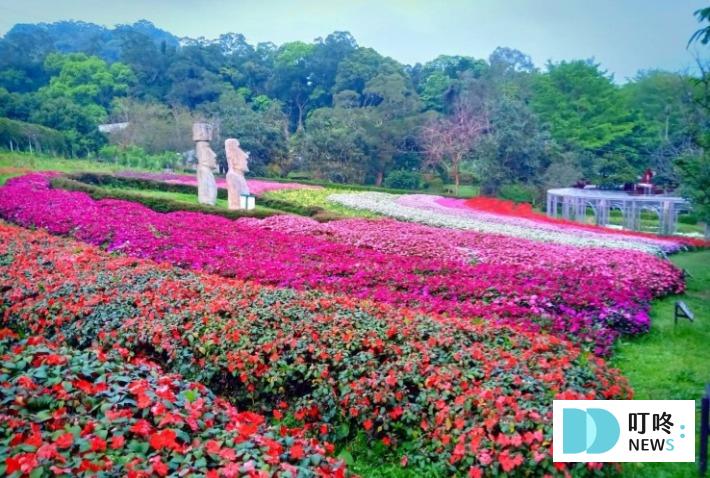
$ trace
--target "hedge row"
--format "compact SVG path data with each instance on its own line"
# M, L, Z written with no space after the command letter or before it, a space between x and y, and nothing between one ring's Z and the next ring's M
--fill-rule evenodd
M149 190L197 195L197 186L170 183L140 178L125 177L102 173L80 173L61 178L54 179L52 183L53 187L71 190L87 192L95 199L100 199L109 197L139 202L154 210L161 212L169 212L179 210L187 210L220 215L228 218L249 217L255 217L262 218L277 214L279 212L258 211L230 211L210 206L192 205L170 199L150 197L127 191L119 191L115 189L130 189ZM258 201L259 205L275 210L313 218L320 221L329 221L341 218L320 207L307 207L276 199L260 197ZM224 189L218 189L218 198L227 199L228 192Z
M69 177L60 176L52 179L51 184L53 188L62 189L87 193L94 199L114 199L125 200L140 203L155 211L163 213L182 211L198 212L222 216L231 219L237 219L243 217L265 218L280 213L276 211L253 210L249 211L223 209L213 206L194 204L163 198L149 196L138 193L104 188L73 179Z
M68 151L66 140L63 134L57 130L36 124L4 118L0 118L0 146L9 149L26 150L28 149L40 152L50 152L56 154L66 154Z

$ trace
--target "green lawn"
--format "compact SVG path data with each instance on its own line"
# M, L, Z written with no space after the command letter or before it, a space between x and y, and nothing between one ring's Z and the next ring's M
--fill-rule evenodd
M623 339L618 345L611 363L622 370L634 389L636 399L699 399L710 380L710 250L672 255L671 261L693 274L687 280L687 292L681 296L671 296L654 302L651 315L652 324L650 333L638 337ZM648 477L673 478L691 477L697 474L697 464L677 464L625 464L623 477L644 478ZM677 300L685 301L695 314L695 321L691 323L685 319L674 325L674 307Z
M265 194L264 197L285 201L302 206L308 207L317 206L341 216L354 217L379 217L376 214L361 210L353 209L328 201L327 197L332 194L339 194L358 193L363 191L328 188L320 189L296 189L271 191Z
M109 187L103 187L107 190L114 190L138 194L140 195L167 199L188 204L197 205L199 204L197 196L193 194L153 190ZM220 208L227 209L228 205L228 200L218 198L217 200L216 207ZM258 198L257 200L256 211L275 211L274 209L268 208L258 205Z
M125 166L101 162L89 159L70 159L59 157L17 152L0 151L0 171L11 170L17 169L16 175L21 174L25 171L35 171L50 170L68 172L86 171L105 172L114 172L127 169Z

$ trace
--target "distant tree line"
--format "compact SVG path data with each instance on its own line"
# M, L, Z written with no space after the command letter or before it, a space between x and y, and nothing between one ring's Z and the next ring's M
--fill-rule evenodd
M251 153L253 173L274 176L303 175L335 181L407 187L436 186L446 183L479 184L485 193L537 199L547 187L568 185L581 181L613 187L636 181L647 167L656 171L655 181L662 187L676 187L684 176L677 166L703 160L709 123L707 89L710 79L701 61L701 76L665 71L645 71L621 85L592 60L562 61L538 69L524 52L499 47L486 59L443 55L425 64L404 65L369 48L360 46L348 32L336 32L311 42L249 44L241 34L229 33L214 40L177 38L145 21L110 29L78 21L16 26L0 40L0 116L49 128L63 134L67 155L102 157L129 148L155 154L191 149L190 123L202 118L218 125L219 139L236 136ZM98 123L129 122L130 126L109 138L97 131Z

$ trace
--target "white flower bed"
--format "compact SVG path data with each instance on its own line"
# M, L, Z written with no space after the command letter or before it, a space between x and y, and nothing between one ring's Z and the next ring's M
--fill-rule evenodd
M675 249L679 246L672 241L660 240L656 242L651 239L627 237L597 233L575 229L565 231L565 225L558 226L547 224L536 227L531 220L520 220L516 225L516 218L499 218L491 214L479 214L475 211L463 211L447 208L435 203L436 196L428 196L429 199L419 199L422 195L410 195L402 196L377 192L365 192L361 193L335 194L328 196L328 200L348 207L374 212L407 221L416 222L441 227L478 231L534 240L579 246L594 247L603 247L639 250L652 253L659 253L662 249L668 251Z

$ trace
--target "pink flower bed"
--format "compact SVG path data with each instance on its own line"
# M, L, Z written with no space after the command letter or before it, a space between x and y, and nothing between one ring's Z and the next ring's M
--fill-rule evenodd
M289 215L278 215L262 219L243 218L239 221L258 227L275 231L311 236L373 250L384 253L466 263L483 263L514 266L523 271L542 267L562 273L579 272L604 276L620 287L648 289L653 297L680 290L676 272L670 272L675 268L667 262L640 251L603 248L572 247L553 243L544 243L514 238L508 236L435 227L387 219L347 219L323 223L305 217Z
M83 193L50 189L48 174L33 174L9 180L0 190L0 216L23 226L44 228L55 234L68 235L113 251L276 286L320 290L422 310L430 313L470 317L535 330L542 328L593 346L597 353L606 353L620 332L639 333L648 330L648 303L654 295L683 290L681 273L669 263L646 254L619 250L618 255L601 256L588 267L574 266L580 250L571 247L547 248L523 243L514 249L513 260L504 261L506 241L496 251L497 236L489 240L470 233L446 235L445 231L395 222L341 221L332 226L337 232L327 239L311 225L300 223L304 230L270 228L271 223L255 224L253 220L232 221L215 215L184 212L161 214L135 203L113 199L96 201ZM488 262L467 264L456 251L460 244L478 244L478 251L488 251ZM426 247L404 252L425 238L430 244L437 241L436 230L446 245L435 248L435 255L425 253ZM386 241L387 227L398 234ZM567 260L552 258L556 254L567 256ZM394 245L400 237L403 246ZM368 237L368 248L362 242Z
M197 182L195 177L191 175L168 173L146 173L140 172L127 171L117 174L120 176L164 182L174 184L182 184L196 186ZM247 179L247 183L251 194L259 196L271 191L289 189L320 189L320 186L305 185L301 184L252 179ZM226 183L224 178L216 178L217 188L226 189Z

